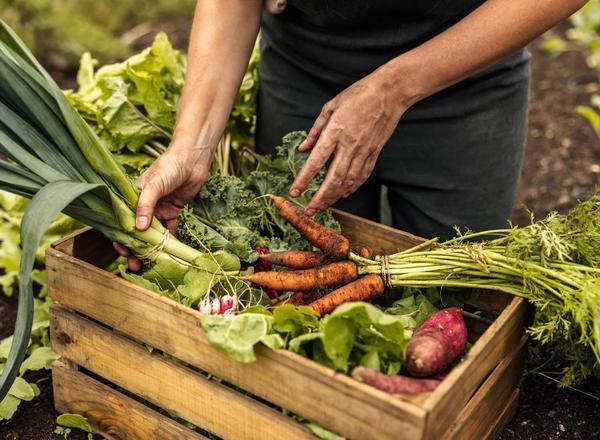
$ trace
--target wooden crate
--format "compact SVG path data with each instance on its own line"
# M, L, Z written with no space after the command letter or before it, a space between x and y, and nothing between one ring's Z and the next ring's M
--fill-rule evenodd
M100 269L115 257L109 242L95 231L87 229L60 241L47 251L49 293L55 302L51 309L51 347L63 357L53 369L55 403L58 411L80 413L88 418L96 431L110 438L127 439L195 439L204 437L185 426L186 421L224 439L308 439L314 436L304 427L278 409L283 408L351 439L472 439L494 438L514 413L518 396L517 385L522 369L526 308L523 300L498 293L473 292L468 303L481 309L500 313L494 322L482 330L480 322L469 322L476 341L461 361L435 391L414 397L389 395L287 350L257 349L257 362L246 364L238 363L210 346L199 325L201 313L126 281L115 274ZM415 236L344 213L336 213L345 233L353 242L368 244L379 252L397 251L420 242ZM145 344L155 348L151 354Z

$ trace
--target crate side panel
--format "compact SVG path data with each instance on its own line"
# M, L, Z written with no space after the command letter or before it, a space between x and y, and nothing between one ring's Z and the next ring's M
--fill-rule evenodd
M211 346L199 327L200 313L127 282L111 274L62 254L53 256L48 262L50 296L58 303L80 312L227 381L306 418L350 437L371 438L376 437L373 426L390 436L398 432L406 432L407 438L419 438L423 430L425 412L421 408L393 397L292 353L282 350L257 350L257 362L242 364L231 359ZM281 393L281 384L285 384L286 393ZM374 425L373 420L380 420L384 423Z
M86 417L95 431L108 438L127 440L147 439L152 440L200 440L208 438L187 428L106 385L82 373L68 367L60 361L54 363L52 372L55 406L58 412L80 414Z
M376 254L390 253L394 253L411 247L423 241L423 239L409 233L366 219L341 211L333 210L336 218L339 221L342 228L342 233L355 245L368 245Z
M518 348L498 365L469 401L452 426L442 438L450 440L459 440L469 438L483 438L494 424L509 403L517 386L522 372L526 343L527 339L523 338Z
M517 411L519 395L520 392L517 388L513 393L508 403L491 427L487 434L482 437L483 440L494 440L498 438L506 426L514 417Z
M208 379L204 376L169 360L158 354L151 354L142 346L116 334L112 331L59 306L52 306L51 317L51 330L53 334L53 349L62 356L141 397L194 424L226 439L276 439L280 438L297 439L309 439L313 436L305 428L279 412L240 393Z
M436 423L428 423L426 438L437 439L447 430L479 386L483 383L490 372L518 346L523 336L526 316L526 303L519 298L515 298L469 351L458 365L454 367L448 376L424 403L424 407L429 411L428 420Z

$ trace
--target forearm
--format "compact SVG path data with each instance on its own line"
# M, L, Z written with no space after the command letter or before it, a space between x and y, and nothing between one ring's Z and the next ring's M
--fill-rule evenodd
M172 143L172 148L189 148L195 146L214 148L221 136L226 124L238 89L244 74L259 29L262 0L198 0L190 38L186 79L178 111L178 116Z
M383 83L386 91L393 94L405 105L410 105L434 93L450 86L493 64L526 44L584 5L587 1L581 0L488 0L471 14L455 25L422 45L392 60L380 69L385 79Z

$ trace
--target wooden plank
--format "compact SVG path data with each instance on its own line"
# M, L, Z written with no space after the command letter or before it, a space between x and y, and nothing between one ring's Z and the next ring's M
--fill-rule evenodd
M473 396L461 412L452 426L442 438L450 440L473 439L483 438L495 424L498 417L509 402L515 390L521 375L526 344L525 336L516 350L499 364Z
M409 233L345 212L337 210L333 210L335 217L340 223L344 235L355 245L367 245L372 248L376 254L393 253L409 248L423 241L423 239Z
M213 381L194 371L173 362L158 354L150 354L144 347L116 334L111 330L53 304L51 312L52 347L56 352L117 385L208 431L227 439L312 439L312 434L301 425L279 412L239 392Z
M400 432L407 438L419 438L424 428L425 411L416 405L400 400L293 353L281 350L258 349L256 362L245 364L234 361L211 346L199 327L200 313L81 261L53 249L49 249L46 260L50 296L57 302L80 312L227 381L269 401L350 438L372 439L397 438Z
M144 439L153 440L200 440L206 437L187 428L104 384L84 374L70 368L60 361L53 363L52 371L55 407L60 413L74 413L83 415L87 418L95 432L101 434L108 439L131 440Z
M515 389L508 403L499 415L495 422L490 429L486 435L482 437L485 440L494 440L498 438L508 423L512 420L516 413L518 405L519 394L519 390Z
M118 255L107 238L99 232L89 227L85 227L68 235L52 244L53 248L83 261L91 263L97 267L105 267L117 258Z
M487 375L495 367L517 347L523 335L526 316L526 303L520 298L515 298L471 348L460 363L452 370L448 376L423 404L424 408L429 411L428 420L432 422L427 424L427 432L424 438L437 439L447 430Z

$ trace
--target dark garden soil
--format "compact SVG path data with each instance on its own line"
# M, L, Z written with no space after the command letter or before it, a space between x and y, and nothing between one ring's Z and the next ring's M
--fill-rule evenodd
M591 94L600 92L597 76L586 67L584 57L578 52L568 52L553 60L534 45L532 46L533 58L533 79L529 139L518 202L512 221L522 224L528 222L528 214L518 207L522 202L540 218L552 210L564 211L574 204L577 199L587 197L600 182L600 143L589 125L575 114L575 106L588 103ZM537 375L527 375L523 381L520 402L516 416L501 435L501 440L542 439L600 439L600 401L571 389L557 390L549 380ZM51 382L48 372L36 375L42 394L31 403L25 402L12 420L0 422L0 439L38 440L59 439L63 437L54 434L56 413L53 407ZM16 310L16 299L0 296L0 339L11 334ZM596 381L580 386L581 390L600 397L600 383ZM84 435L74 433L68 438L83 439Z

